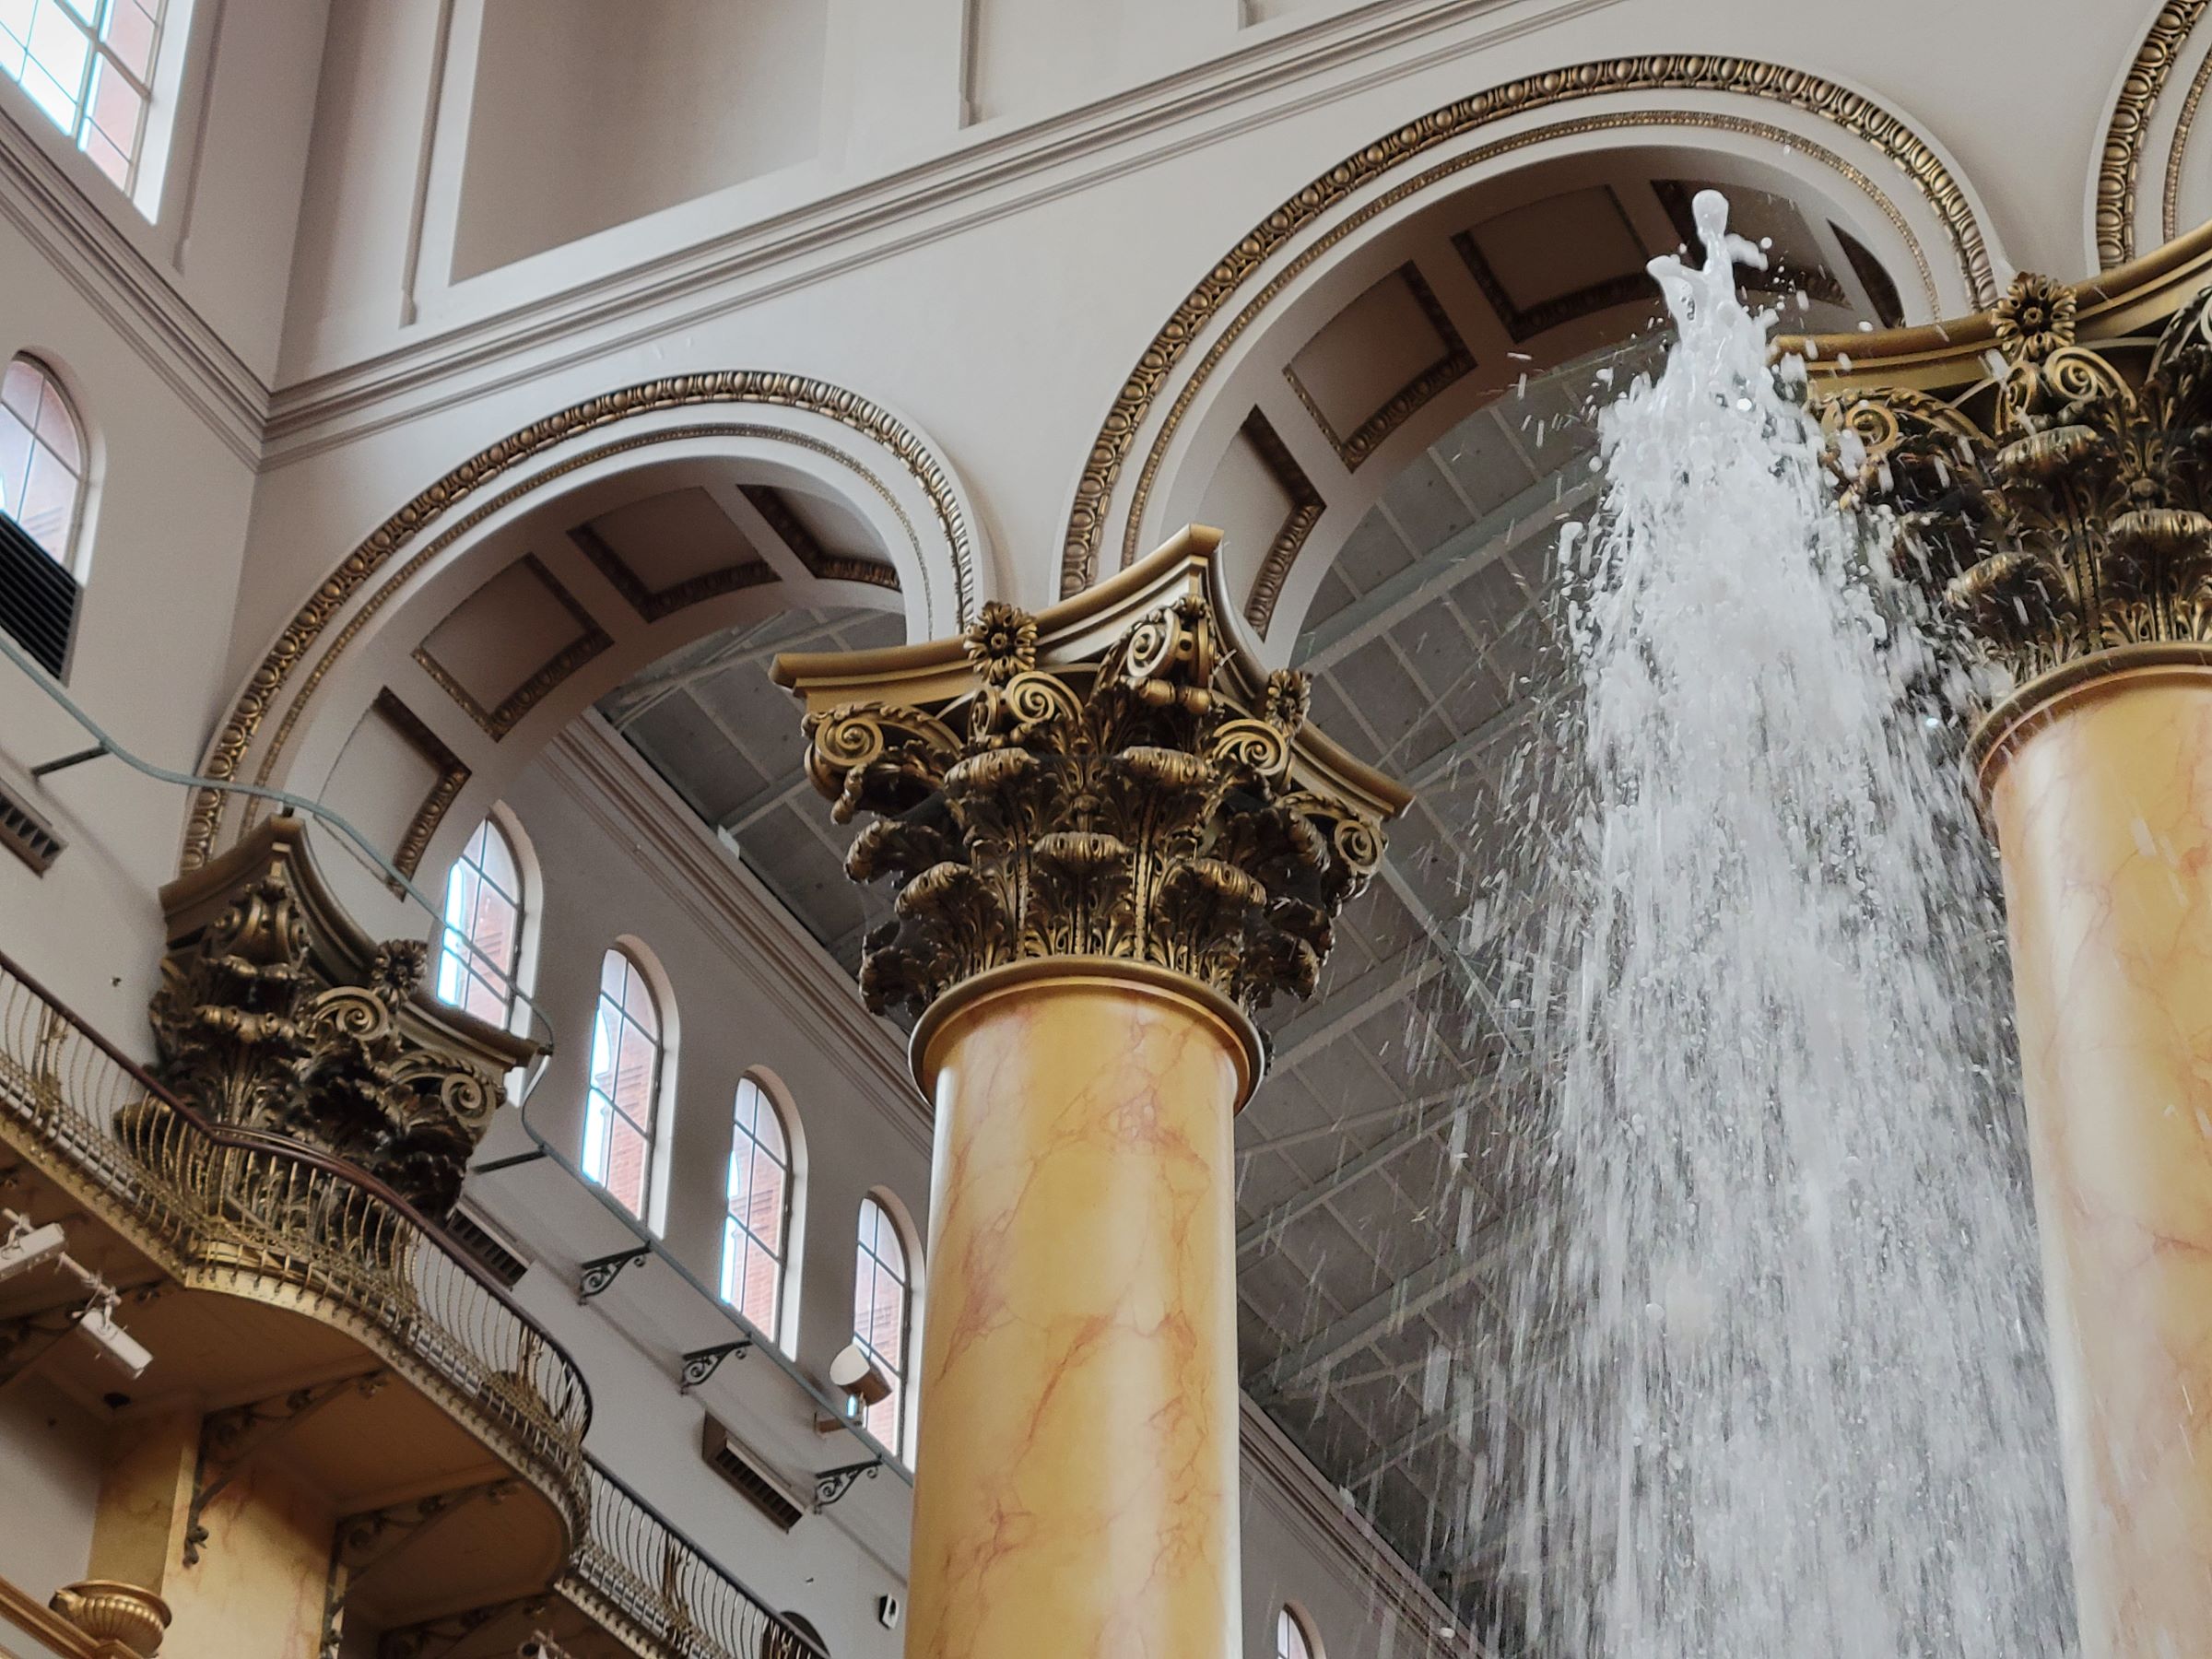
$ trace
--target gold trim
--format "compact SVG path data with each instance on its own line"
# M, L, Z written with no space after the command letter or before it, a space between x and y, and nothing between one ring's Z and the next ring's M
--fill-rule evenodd
M641 619L651 623L686 607L727 594L777 582L773 569L759 558L701 573L661 590L653 590L590 523L571 526L566 535L617 590Z
M494 742L502 740L527 712L581 666L612 646L613 641L594 617L534 554L524 554L519 561L542 582L583 631L537 667L494 709L488 711L429 649L428 638L411 653L413 660Z
M2177 120L2175 133L2169 150L2161 215L2161 233L2171 242L2179 233L2179 203L2185 150L2208 85L2212 85L2212 53L2207 53L2197 68Z
M1998 768L2035 734L2090 699L2150 682L2176 679L2212 681L2212 643L2165 641L2114 648L2095 656L2072 660L2016 688L1988 712L1977 726L1969 745L1966 764L1986 817Z
M1325 502L1261 410L1254 408L1244 421L1243 430L1294 505L1277 532L1261 565L1245 605L1245 618L1265 636L1288 573L1325 507Z
M1475 359L1417 266L1409 261L1391 274L1404 282L1424 316L1444 343L1444 353L1394 393L1348 436L1340 437L1290 363L1284 365L1283 375L1312 419L1327 439L1348 472L1356 470L1392 433L1424 405L1475 367Z
M410 878L416 874L423 855L447 811L471 775L471 769L388 687L381 688L370 707L394 726L441 773L418 806L393 858L394 865Z
M1179 1005L1215 1027L1238 1062L1238 1084L1231 1112L1241 1112L1265 1074L1265 1051L1255 1025L1230 1000L1213 988L1176 971L1147 962L1087 957L1044 957L1006 963L963 981L938 995L918 1020L909 1044L910 1069L924 1098L934 1101L938 1050L948 1041L957 1023L979 1015L991 1005L1019 994L1045 995L1100 991L1143 995Z
M1994 302L1997 289L1987 250L1965 194L1936 154L1901 121L1870 100L1811 74L1747 59L1700 54L1671 54L1612 59L1516 80L1445 106L1367 146L1310 182L1245 234L1184 300L1142 355L1120 391L1086 463L1063 540L1061 592L1066 597L1092 581L1113 484L1140 428L1174 367L1228 300L1310 224L1367 185L1440 145L1498 121L1590 97L1660 89L1740 94L1779 102L1832 122L1890 156L1910 176L1948 231L1970 290L1979 304ZM1878 202L1884 200L1865 174L1797 135L1741 118L1648 111L1625 113L1605 124L1616 126L1675 124L1764 132L1841 169ZM1568 130L1596 130L1596 124L1569 124L1486 148L1483 160ZM1476 162L1468 157L1430 172L1424 183ZM1931 284L1931 310L1940 308Z
M1738 133L1788 146L1843 176L1885 215L1911 251L1932 311L1941 304L1927 258L1902 216L1864 172L1840 156L1783 129L1743 117L1680 110L1636 112L1575 118L1503 138L1437 165L1382 194L1327 230L1273 277L1227 325L1182 387L1148 452L1132 498L1124 529L1124 567L1135 560L1142 517L1167 448L1196 394L1236 340L1288 284L1335 244L1391 206L1452 175L1553 139L1593 133L1668 125ZM1140 361L1092 448L1063 544L1063 596L1080 592L1094 577L1109 495L1135 436L1169 371L1220 304L1302 224L1317 217L1329 203L1317 204L1300 221L1263 244L1261 236L1315 189L1310 186L1217 266L1213 276L1188 299ZM1978 276L1971 266L1965 273L1978 296L1988 279L1985 252ZM1249 266L1228 275L1250 253Z
M901 585L894 566L829 550L789 506L779 490L765 486L741 485L738 491L767 523L809 575L818 580L854 582L899 592Z
M977 571L969 525L953 495L949 475L916 434L882 408L852 392L807 377L758 371L727 371L664 378L583 401L518 430L463 463L394 512L324 579L256 668L211 746L203 769L207 777L232 780L277 694L336 615L394 553L466 497L512 468L574 437L617 421L669 409L717 403L752 404L791 408L836 422L892 451L931 501L952 553L957 612L965 619L973 614ZM486 505L431 545L442 548L462 527L592 459L655 442L723 432L765 436L818 449L853 469L890 500L888 489L854 460L799 433L735 423L717 423L640 435L549 468ZM221 792L203 789L193 802L180 866L188 870L205 860L213 847L224 804ZM282 746L281 736L265 760L262 776ZM419 555L406 568L419 569Z
M2135 218L2143 147L2152 114L2182 51L2210 0L2167 0L2137 51L2125 77L2109 122L2097 180L2095 215L2096 247L2100 269L2109 270L2130 261L2135 255ZM2170 218L2166 235L2174 234Z

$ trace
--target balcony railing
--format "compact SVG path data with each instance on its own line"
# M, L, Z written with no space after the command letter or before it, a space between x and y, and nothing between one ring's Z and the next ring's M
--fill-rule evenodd
M402 1371L431 1383L510 1440L569 1512L574 1547L559 1586L577 1606L639 1653L672 1659L821 1659L820 1651L581 1448L592 1404L575 1362L483 1270L404 1200L364 1173L290 1140L212 1122L168 1091L0 952L0 1118L48 1173L134 1238L183 1283L288 1304L357 1335Z
M575 1536L587 1517L581 1445L592 1412L588 1389L575 1363L474 1261L452 1245L433 1224L374 1179L312 1148L275 1135L212 1122L172 1095L0 953L0 1116L48 1173L152 1254L182 1283L295 1308L352 1334L408 1376L509 1443L517 1462L567 1511Z
M753 1592L699 1553L681 1533L594 1459L586 1459L590 1524L561 1586L566 1594L605 1626L621 1632L641 1652L687 1659L823 1659L819 1649L769 1609Z

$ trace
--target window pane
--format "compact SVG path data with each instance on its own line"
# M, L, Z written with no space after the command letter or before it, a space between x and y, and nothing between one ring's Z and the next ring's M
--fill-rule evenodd
M96 66L90 106L92 119L100 130L127 157L136 149L144 100L135 87L111 65L103 61Z
M91 49L89 40L80 24L53 0L42 0L31 27L29 44L31 58L52 76L73 108L80 94Z
M641 1128L651 1123L655 1065L658 1052L651 1038L625 1020L620 1024L619 1047L613 1094L618 1109Z
M4 378L0 378L0 404L17 413L27 426L35 422L41 393L47 379L38 367L26 358L18 357L8 363Z
M74 90L65 88L35 59L26 65L21 82L24 88L55 124L65 131L75 131L77 111Z
M14 517L20 506L29 469L33 445L29 431L12 411L0 406L0 510Z
M143 81L150 81L156 27L153 18L133 0L113 0L102 36L122 65Z
M100 0L62 0L82 22L88 24L94 22Z
M659 1029L658 1012L643 976L633 966L629 971L623 1006L625 1011L647 1034L657 1037Z
M604 1184L612 1195L634 1215L642 1215L648 1145L643 1134L618 1114L610 1121L607 1171Z
M49 375L40 375L37 416L32 424L36 434L73 472L83 473L83 459L76 418L61 388Z
M505 837L488 818L479 830L474 859L484 870L488 879L503 893L512 898L519 898L521 889L519 875L512 852Z
M20 46L28 41L35 0L0 0L0 30L12 40L16 47L16 63L20 64Z
M56 559L65 559L68 549L68 534L76 504L78 479L43 445L34 445L28 481L18 523Z

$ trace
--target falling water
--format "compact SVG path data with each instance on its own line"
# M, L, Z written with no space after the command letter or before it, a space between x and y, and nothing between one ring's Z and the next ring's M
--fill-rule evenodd
M1928 714L1945 671L1903 593L1866 558L1874 530L1833 507L1819 431L1790 393L1803 372L1768 368L1771 326L1736 299L1734 265L1763 264L1758 249L1726 233L1726 202L1708 192L1696 204L1704 263L1653 262L1680 337L1657 381L1641 380L1599 417L1606 489L1588 535L1567 546L1574 739L1585 763L1570 879L1553 926L1551 1184L1564 1192L1557 1246L1531 1269L1513 1317L1552 1354L1510 1403L1527 1441L1506 1552L1533 1653L1647 1659L2008 1659L2068 1651L2070 1618L2032 1235L2012 1124L2002 965L1985 851L1959 783L1953 724Z

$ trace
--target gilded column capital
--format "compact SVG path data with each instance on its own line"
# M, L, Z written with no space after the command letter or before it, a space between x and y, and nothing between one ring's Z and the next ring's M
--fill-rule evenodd
M2022 274L1997 306L1959 331L1971 352L1953 355L1950 383L1922 357L1897 381L1882 384L1879 367L1841 360L1842 382L1822 400L1823 418L1837 434L1852 496L1896 509L1904 528L1898 557L2016 681L2013 712L2082 677L2147 660L2212 658L2212 287L2201 288L2160 315L2113 316L2097 340L2083 337L2083 313L2102 292Z
M372 941L347 918L313 865L300 820L280 817L266 821L230 853L162 889L171 944L149 1012L165 1083L219 1124L276 1135L327 1152L375 1176L426 1214L442 1218L457 1197L468 1160L503 1097L502 1074L535 1055L539 1045L431 1002L420 992L429 950L420 940Z
M860 981L870 1007L924 1010L949 989L1004 964L1045 958L1088 958L1147 964L1188 977L1250 1014L1281 994L1312 994L1339 907L1364 885L1382 854L1382 826L1410 800L1406 791L1352 759L1308 724L1309 685L1299 672L1260 668L1220 588L1217 531L1195 526L1110 581L1036 615L995 601L958 638L886 651L779 658L773 674L805 700L809 772L840 822L870 814L846 861L854 880L895 882L894 918L869 935Z

